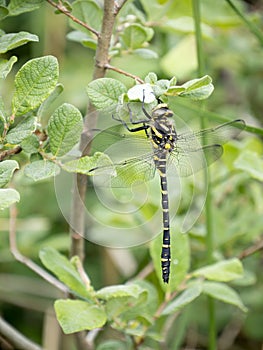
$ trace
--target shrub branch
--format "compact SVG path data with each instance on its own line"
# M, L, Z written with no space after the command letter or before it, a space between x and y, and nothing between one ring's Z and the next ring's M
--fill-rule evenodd
M10 250L15 259L25 265L48 282L64 293L68 293L68 288L62 283L46 271L36 264L30 259L21 254L17 246L16 235L16 225L17 209L15 204L13 204L9 209L10 216L9 223L9 232Z
M98 37L100 36L100 33L90 26L84 22L80 20L71 14L71 13L66 7L61 4L58 4L54 2L51 0L46 0L50 5L54 7L59 11L66 15L68 17L73 21L82 26L91 32Z
M2 318L0 316L0 333L2 337L3 338L7 340L7 342L13 346L17 349L36 350L42 350L42 348L36 344L32 342L25 337L19 332L15 329Z

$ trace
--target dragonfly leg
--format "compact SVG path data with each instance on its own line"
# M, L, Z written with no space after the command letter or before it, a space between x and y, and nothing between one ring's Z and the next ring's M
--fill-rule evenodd
M126 127L126 129L131 132L136 132L140 131L145 130L146 134L147 135L148 135L147 133L147 129L150 127L144 124L143 126L142 126L134 128L129 128L127 124L126 125L122 124Z
M145 90L143 90L143 97L142 106L142 110L145 115L148 119L148 120L152 119L152 117L147 111L144 106L145 102Z
M151 116L146 112L145 108L144 107L144 100L143 102L142 109L143 111L147 118L148 119L134 120L134 117L131 109L128 102L127 106L129 111L129 117L131 124L135 124L148 123L151 118ZM145 112L147 113L148 114L145 114Z
M149 126L144 124L141 126L134 128L130 128L124 120L116 118L113 114L112 117L112 118L117 121L121 122L122 125L130 132L136 132L144 130L146 130L150 127ZM134 123L132 124L136 124L138 123ZM140 123L142 123L141 121Z

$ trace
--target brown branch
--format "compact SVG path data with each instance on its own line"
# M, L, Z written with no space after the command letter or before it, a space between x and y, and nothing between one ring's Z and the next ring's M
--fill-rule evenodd
M263 237L261 237L261 239L251 246L247 248L238 255L238 258L241 260L261 250L263 250Z
M115 1L115 5L114 10L115 15L117 15L123 6L127 1L128 0L117 0L119 1Z
M27 350L41 350L42 348L28 339L23 335L15 329L2 318L0 316L0 333L3 338L8 340L8 343L15 347L16 349Z
M91 32L99 38L100 37L100 33L96 30L84 22L80 20L71 14L71 13L65 6L56 3L51 0L46 0L50 5L54 7L61 12L71 19L73 21L78 24L82 26Z
M78 255L82 262L84 259L84 240L85 232L84 221L85 209L83 205L86 196L87 176L78 173L75 177L75 184L73 190L73 194L71 216L71 226L70 230L71 240L71 256ZM104 10L101 33L98 38L98 42L95 59L96 62L93 76L93 80L104 77L106 72L105 65L108 64L108 53L114 25L115 21L114 6L114 0L104 0ZM82 153L82 156L88 155L90 151L89 142L91 138L90 131L96 127L97 118L94 112L91 118L91 114L96 109L91 105L89 105L87 114L84 125L83 131L81 136L80 149Z
M140 83L144 83L144 81L140 78L137 76L127 72L123 70L113 66L109 64L105 64L104 68L112 70L121 74L129 77L139 82Z
M0 162L4 160L6 158L12 155L20 153L22 150L23 149L19 146L17 146L11 149L5 150L1 152L0 153Z
M244 323L244 317L238 316L240 317L234 317L237 315L234 315L233 319L228 323L220 333L220 335L217 342L218 348L219 349L223 350L224 349L228 349L232 348L234 344L237 337L240 333Z
M10 207L9 212L10 212L9 227L9 234L10 250L15 259L25 265L48 282L57 288L64 293L68 293L69 291L67 287L46 271L36 264L33 261L26 257L21 254L17 247L16 236L16 224L17 210L15 204L14 204Z
M148 263L136 276L131 279L131 281L134 280L141 280L145 279L148 275L154 271L153 261L152 263L152 261Z
M114 0L104 0L104 14L102 24L101 34L98 40L98 46L96 51L95 60L96 64L93 76L93 80L104 77L105 75L105 67L109 62L109 51L111 39L115 22L116 13L114 13Z

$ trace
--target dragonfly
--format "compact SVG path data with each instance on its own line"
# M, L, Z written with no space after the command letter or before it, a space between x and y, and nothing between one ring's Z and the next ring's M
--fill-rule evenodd
M99 184L115 187L126 187L138 182L150 181L158 173L160 180L163 234L163 238L161 250L161 260L162 278L164 283L169 283L171 259L169 201L169 195L167 182L169 169L175 169L181 177L189 176L211 164L222 156L223 152L222 144L237 136L245 127L245 122L241 119L230 121L213 128L204 129L196 132L189 132L177 133L174 120L174 113L166 104L159 100L157 104L149 113L142 102L142 117L135 116L131 108L127 105L129 118L128 122L118 115L112 118L120 124L98 134L92 142L94 149L108 153L112 161L110 165L102 163L89 170L89 174L102 179Z

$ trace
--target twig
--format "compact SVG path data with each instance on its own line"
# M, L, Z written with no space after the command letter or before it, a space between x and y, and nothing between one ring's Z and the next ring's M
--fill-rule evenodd
M3 161L5 158L10 156L16 154L20 153L22 150L23 149L19 146L17 146L11 149L5 150L1 152L0 153L0 161Z
M217 343L219 349L223 350L224 349L229 349L234 346L233 345L242 328L244 321L244 317L241 318L240 316L238 317L234 317L225 327L221 332L220 336Z
M13 204L10 208L9 232L10 250L12 254L16 260L22 263L32 270L40 276L45 280L57 288L64 293L68 293L69 292L68 288L54 277L48 273L43 269L28 258L22 255L19 251L17 247L16 238L16 222L17 210L15 204Z
M87 182L87 176L82 174L77 174L75 177L75 185L73 189L73 194L71 216L71 226L70 230L71 240L71 256L78 255L82 262L84 259L84 233L85 229L84 224L84 217L85 213L83 205L85 202ZM104 77L106 72L105 65L108 64L108 54L110 43L115 21L114 6L114 0L105 0L104 5L104 12L102 24L101 34L98 38L98 42L95 59L96 62L93 76L93 80ZM92 118L89 117L95 110L93 106L89 104L87 114L84 125L83 131L81 136L80 149L82 153L82 156L88 155L90 151L90 131L96 127L97 119L95 114L93 113Z
M253 245L249 247L239 254L238 257L241 260L261 250L263 250L263 237L261 237L261 239Z
M109 64L105 64L104 68L112 70L121 74L129 77L139 82L140 83L144 83L144 81L140 78L137 76L127 72L123 70L113 66Z
M152 262L148 263L135 277L133 277L131 281L134 280L139 280L137 279L141 280L145 279L149 274L153 272L154 269L153 264L153 263Z
M42 350L42 348L36 344L29 340L5 321L0 316L0 333L4 338L8 340L9 343L13 345L16 349L27 350Z
M234 3L232 0L226 0L226 1L229 5L243 21L248 27L249 29L255 36L259 41L262 46L263 44L263 36L261 30L252 22L247 19L247 18L239 9Z
M182 281L181 285L177 287L179 288L178 289L172 293L171 292L167 292L165 296L165 300L160 304L154 316L157 320L159 318L162 312L168 303L176 297L178 293L186 288L186 283L185 285L187 278L188 280L188 276L186 276L186 280Z
M85 253L84 254L85 219L84 221L85 210L83 204L85 201L87 186L87 176L82 174L75 174L75 184L73 190L73 196L72 201L70 234L71 238L71 248L70 255L72 256L77 255L82 263ZM93 76L93 80L104 77L106 72L105 65L108 64L109 56L109 49L116 16L114 12L114 0L104 0L104 9L101 32L98 38L97 48L95 58L95 64ZM89 143L90 139L90 131L96 127L97 117L94 113L91 119L90 114L96 109L90 104L87 109L87 115L85 119L82 135L81 134L80 149L83 156L88 155L90 151L90 147ZM94 349L94 343L85 341L85 332L78 332L75 336L77 341L78 349Z
M120 10L127 1L128 0L117 0L119 1L115 1L115 8L114 12L116 16Z
M71 13L65 6L56 3L51 0L46 0L48 3L64 14L68 17L73 21L77 23L85 28L91 32L98 37L100 37L100 33L96 30L84 22L80 20L71 14Z

